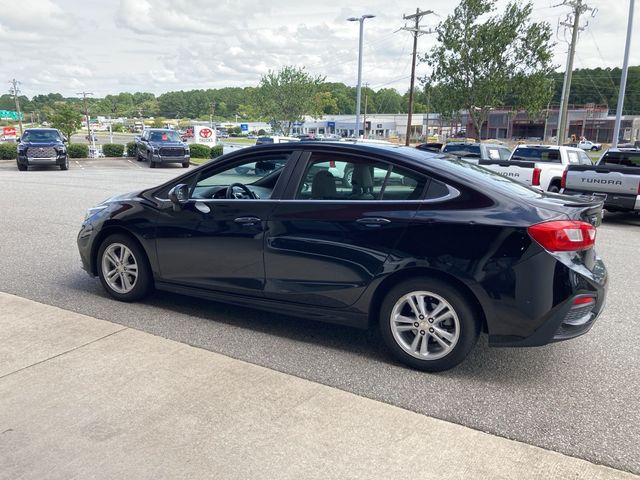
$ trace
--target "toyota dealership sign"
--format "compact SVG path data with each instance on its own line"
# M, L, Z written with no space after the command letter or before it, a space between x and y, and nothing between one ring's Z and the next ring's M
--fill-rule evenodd
M194 131L194 137L195 143L208 144L206 145L212 146L216 144L216 134L215 129L205 126L195 126Z

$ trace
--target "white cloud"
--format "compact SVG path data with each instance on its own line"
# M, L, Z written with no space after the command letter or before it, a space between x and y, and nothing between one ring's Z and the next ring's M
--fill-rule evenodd
M166 90L256 85L263 74L289 64L304 66L311 74L326 76L328 80L355 85L357 68L358 23L345 21L348 16L372 13L377 17L365 22L364 60L363 80L375 89L387 86L403 91L408 88L410 67L411 37L407 32L395 32L403 25L402 14L415 11L415 1L399 0L392 4L385 0L369 0L366 5L348 6L337 0L310 2L242 0L137 0L101 1L73 0L22 0L18 7L4 10L0 19L0 38L6 51L15 53L20 59L0 58L0 67L22 81L22 89L28 95L54 91L73 96L80 84L99 95L125 90L162 92ZM622 62L626 17L626 2L590 0L590 4L602 9L579 39L576 67L619 66ZM553 8L552 0L534 0L534 18L551 22L555 31L556 21L567 13L567 7ZM425 17L424 26L432 26L451 13L458 2L454 1L430 5L440 16ZM426 35L419 38L419 49L423 54L434 45L434 35ZM564 66L566 46L555 46L555 63ZM631 51L631 65L640 64L640 48ZM632 45L640 45L640 29L636 29ZM419 64L418 75L424 75L428 67ZM508 0L496 0L497 8L503 8ZM636 22L640 24L639 10Z

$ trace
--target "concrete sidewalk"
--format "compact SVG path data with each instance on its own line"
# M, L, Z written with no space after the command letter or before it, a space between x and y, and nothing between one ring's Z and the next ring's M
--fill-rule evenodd
M571 457L451 424L315 383L100 320L0 293L0 479L165 479L186 478L245 479L349 479L353 478L490 479L630 479L638 477Z

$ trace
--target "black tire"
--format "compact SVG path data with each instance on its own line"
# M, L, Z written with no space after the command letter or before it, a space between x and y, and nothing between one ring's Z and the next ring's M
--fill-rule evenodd
M550 193L558 193L560 192L560 188L558 185L554 184L553 184L549 186L548 191Z
M150 168L156 168L156 162L152 161L154 160L149 160L149 164Z
M125 302L131 302L139 300L148 294L152 287L153 281L152 274L146 254L137 242L130 237L124 234L114 234L107 237L101 244L97 255L96 262L98 275L104 288L110 296L117 300ZM130 250L137 266L137 277L133 283L133 288L129 291L124 293L116 291L108 282L103 271L103 258L107 249L112 246L123 245Z
M346 168L344 172L343 178L342 181L342 186L345 188L351 188L352 186L352 178L354 169L352 168Z
M190 164L190 162L186 161L188 162L183 162L182 165L183 168L188 168Z
M136 149L136 160L139 162L141 162L145 160L143 156L141 154L137 148Z
M69 169L69 160L70 159L66 158L64 164L61 164L59 169L64 171Z
M409 366L423 371L434 372L451 369L465 359L476 343L480 332L480 321L477 314L468 301L457 289L445 282L429 277L421 277L402 282L388 292L381 306L379 322L381 334L386 345L397 359ZM412 341L422 332L423 338L418 342L419 346L426 341L429 354L436 357L432 359L416 357L407 351L408 346L403 347L394 335L392 326L391 315L397 303L401 304L402 298L412 292L427 292L441 297L453 310L453 315L446 320L429 324L430 319L424 316L421 320L416 317L416 323L424 324L415 329L415 334L410 331L395 334ZM432 326L438 326L442 329L449 329L447 333L456 331L454 316L457 320L457 340L449 343L449 350L446 354L444 349L428 331L433 331ZM440 304L435 302L434 307Z
M28 169L28 165L25 165L21 163L17 163L17 167L19 171L27 171Z
M594 146L594 147L591 148L591 151L598 151L598 148Z

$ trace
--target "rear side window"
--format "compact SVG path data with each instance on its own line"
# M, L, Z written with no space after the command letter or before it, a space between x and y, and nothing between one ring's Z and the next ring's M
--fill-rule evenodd
M461 157L481 158L481 151L479 145L455 144L448 144L443 148L443 152Z
M544 162L561 163L560 155L560 151L556 149L539 148L531 147L517 147L511 158L514 160L523 160L539 162Z
M580 164L585 165L592 165L593 163L592 161L587 154L583 151L579 151L578 153L579 161L580 159Z
M636 167L640 167L640 152L631 152L620 151L616 152L606 152L598 164L618 165Z
M297 188L296 199L316 200L417 200L422 196L426 182L425 177L410 171L385 163L358 157L353 157L336 154L314 153L300 184Z

